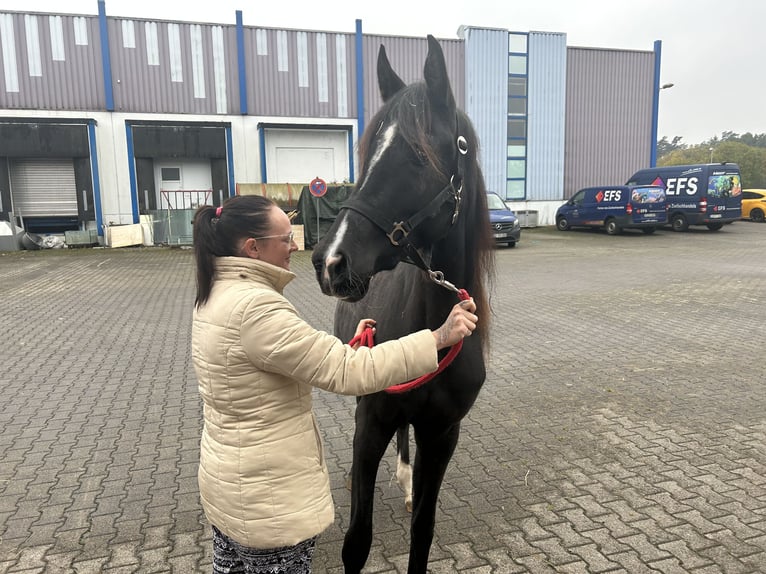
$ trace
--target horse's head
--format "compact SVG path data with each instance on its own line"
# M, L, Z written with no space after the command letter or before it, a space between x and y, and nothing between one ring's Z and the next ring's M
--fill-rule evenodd
M459 212L463 181L462 168L468 145L458 130L460 112L456 108L441 47L433 36L428 36L428 53L424 67L424 81L407 86L392 69L383 46L379 51L377 67L378 82L384 105L371 122L359 145L360 179L349 201L342 209L331 228L314 249L312 258L323 293L351 301L359 300L366 294L371 277L377 272L392 268L403 259L428 253L432 245L449 232Z

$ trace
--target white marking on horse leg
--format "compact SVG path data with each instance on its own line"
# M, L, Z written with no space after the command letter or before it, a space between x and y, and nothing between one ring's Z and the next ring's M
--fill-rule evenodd
M413 499L412 494L413 490L412 479L412 468L411 464L402 462L401 455L397 455L397 460L396 479L405 494L405 505L408 512L412 512L413 504Z
M369 162L365 177L359 188L360 190L364 189L366 182L370 177L375 167L385 152L391 144L397 131L397 124L395 123L387 127L383 133L380 142L371 159Z
M341 221L339 225L332 243L327 249L325 253L325 265L323 277L329 284L330 280L329 273L329 268L334 264L340 261L341 257L337 254L337 250L346 233L348 226L345 216L345 212L340 214Z

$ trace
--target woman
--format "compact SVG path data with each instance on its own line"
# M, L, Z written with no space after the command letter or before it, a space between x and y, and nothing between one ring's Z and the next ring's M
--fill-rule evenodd
M288 216L269 199L258 196L239 196L228 199L222 207L202 206L195 214L193 235L197 270L197 290L192 335L193 361L204 406L204 422L198 478L203 509L213 528L214 572L310 573L316 537L334 521L334 510L320 436L312 410L312 387L336 393L354 395L373 393L423 375L438 368L437 351L452 345L475 330L477 319L473 300L455 306L443 326L434 331L425 330L369 348L355 349L327 333L314 329L300 317L281 292L294 276L289 270L291 254L297 250ZM367 318L359 323L357 334L375 322Z

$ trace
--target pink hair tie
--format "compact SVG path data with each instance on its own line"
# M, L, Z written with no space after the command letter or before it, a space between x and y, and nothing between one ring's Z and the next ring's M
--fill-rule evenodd
M215 213L216 217L220 217L222 211L222 207L220 206L218 206Z

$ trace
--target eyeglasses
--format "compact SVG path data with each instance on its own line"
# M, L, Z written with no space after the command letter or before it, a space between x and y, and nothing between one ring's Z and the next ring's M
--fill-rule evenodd
M287 234L276 235L272 235L252 238L256 240L261 240L275 238L281 238L284 242L288 243L292 243L294 239L294 234L292 231Z

